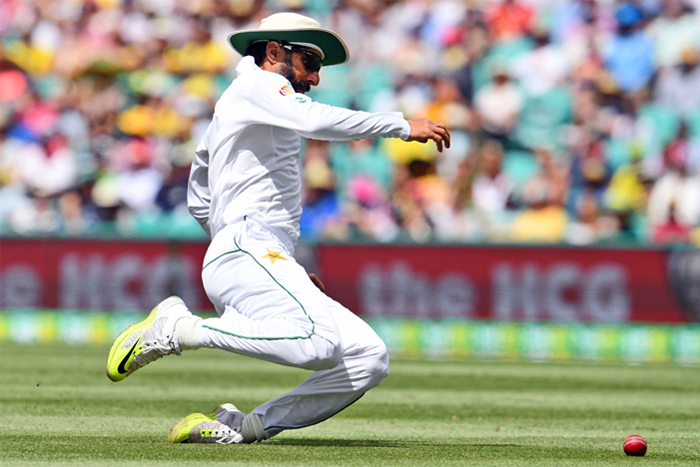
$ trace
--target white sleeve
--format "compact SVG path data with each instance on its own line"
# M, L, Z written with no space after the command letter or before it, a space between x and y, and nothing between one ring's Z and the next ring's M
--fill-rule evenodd
M209 154L205 135L196 150L191 169L189 178L187 198L188 206L190 213L200 224L209 236L211 236L209 221L211 198L209 187L208 173L209 167Z
M410 135L410 125L400 112L385 112L371 113L335 107L315 102L305 95L292 92L288 84L279 89L271 89L269 85L256 89L247 96L251 104L249 116L250 123L265 124L290 129L307 138L334 141L343 141L370 138L399 138L406 140Z

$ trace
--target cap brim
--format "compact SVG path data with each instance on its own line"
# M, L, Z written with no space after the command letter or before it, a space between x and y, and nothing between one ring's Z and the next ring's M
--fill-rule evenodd
M264 40L273 40L287 42L310 43L318 46L324 53L325 57L322 62L324 66L334 65L343 63L347 61L349 57L347 46L341 38L334 32L326 29L299 29L295 30L245 30L232 33L228 37L228 41L233 48L243 56L246 50L251 43Z

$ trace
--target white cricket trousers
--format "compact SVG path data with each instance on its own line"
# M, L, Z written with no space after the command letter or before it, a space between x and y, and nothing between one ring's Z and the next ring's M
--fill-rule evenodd
M266 438L271 437L284 430L306 427L327 419L355 402L368 390L378 385L388 374L389 358L385 344L363 320L319 290L310 279L306 271L293 257L294 244L282 231L261 224L249 218L219 231L206 253L202 275L204 287L220 317L202 320L202 331L199 335L199 346L221 349L281 364L316 371L293 391L268 401L252 411L262 417Z

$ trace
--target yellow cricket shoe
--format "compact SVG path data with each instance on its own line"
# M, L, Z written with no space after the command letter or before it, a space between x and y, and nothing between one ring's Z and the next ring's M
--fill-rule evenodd
M177 355L182 354L174 335L175 325L181 318L194 317L180 297L171 296L160 303L154 308L146 319L129 327L118 335L111 347L107 362L106 371L108 377L115 382L122 380L138 369L157 359L173 353Z
M235 430L217 421L215 416L206 416L200 413L193 413L182 419L173 427L167 439L168 443L174 444L183 443L205 443L228 444L240 444L243 440L243 436Z

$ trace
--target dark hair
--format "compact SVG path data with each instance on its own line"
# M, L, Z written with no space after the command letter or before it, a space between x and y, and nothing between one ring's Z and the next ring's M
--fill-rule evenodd
M263 64L266 54L266 48L269 41L257 41L252 43L246 48L244 56L248 56L249 55L254 57L256 65L260 66Z

